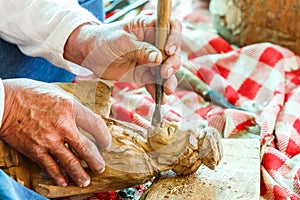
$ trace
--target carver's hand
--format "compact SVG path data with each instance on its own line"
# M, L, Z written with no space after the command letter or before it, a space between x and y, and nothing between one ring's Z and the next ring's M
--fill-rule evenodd
M85 107L72 96L53 85L27 79L12 79L3 81L5 93L5 106L2 124L0 131L0 138L5 141L18 151L30 158L42 167L50 176L57 185L64 186L68 184L68 179L58 164L58 162L62 165L64 169L73 180L77 184L82 187L89 185L90 181L90 177L82 167L77 157L66 146L66 144L74 149L79 156L86 162L91 170L95 173L99 173L103 172L105 168L105 164L95 144L88 139L82 134L79 133L79 127L90 133L95 139L99 148L104 149L108 148L111 144L111 136L103 119L87 108Z
M148 16L140 16L129 20L116 22L111 24L95 25L85 24L77 28L70 36L65 46L64 58L89 69L95 73L100 78L111 80L117 80L135 82L144 84L149 92L154 98L155 90L154 67L162 63L162 55L158 49L153 45L155 42L155 29L156 19ZM165 90L166 94L171 94L175 89L177 85L177 81L174 74L180 68L180 62L181 28L180 21L171 21L170 33L165 48L166 53L169 57L162 66L161 71L162 78L167 79L165 83Z

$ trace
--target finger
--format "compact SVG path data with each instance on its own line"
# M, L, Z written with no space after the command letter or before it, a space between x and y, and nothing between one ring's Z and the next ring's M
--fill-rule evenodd
M56 157L63 167L68 175L69 175L76 184L81 187L85 187L89 185L90 183L90 178L86 171L85 171L81 165L79 160L66 146L62 144L63 145L58 145L51 153L52 155ZM72 145L76 146L73 144L69 144L74 148Z
M146 89L154 100L156 99L155 95L156 91L156 85L154 84L146 84L145 87ZM163 95L162 104L165 104L166 102L165 95Z
M155 99L156 87L155 74L154 76L153 70L149 70L145 71L141 78L143 84L153 99ZM168 95L170 95L174 93L177 87L178 82L176 76L173 74L170 78L166 79L165 78L164 87L164 93Z
M131 33L132 33L136 36L139 41L144 41L154 45L155 41L155 37L156 27L155 29L156 23L156 18L155 18L151 16L145 16L141 15L141 16L134 18L131 20L129 20L130 22L126 24L125 23L124 30Z
M55 160L47 153L40 153L39 151L39 157L37 158L32 158L32 156L29 156L33 161L37 163L40 167L44 169L44 170L50 177L55 184L59 186L63 186L64 187L68 185L68 180L66 176L61 170L61 169Z
M170 56L174 55L179 48L180 48L181 44L181 37L182 25L179 20L175 19L176 20L171 20L170 25L170 31L167 42L165 48L166 53Z
M150 73L152 72L148 70L148 71L144 73L143 78L142 76L143 83L146 89L154 100L157 98L155 98L156 90L155 78L153 74L154 73ZM165 85L164 88L164 89L167 94L172 94L174 89L168 88L170 83L171 84L176 85L177 85L176 83L174 84L174 80L173 79L175 78L176 79L175 82L177 81L176 77L174 75L174 78L172 76L171 79L173 80L168 81L167 79L167 88ZM166 102L164 95L163 97L162 104L165 104Z
M79 138L79 140L72 141L68 142L70 144L80 157L82 159L86 162L88 166L92 171L93 173L98 174L102 173L105 169L105 162L100 153L98 149L94 143L84 135L78 132Z
M125 55L128 59L133 60L140 64L149 64L147 63L160 64L162 61L162 55L160 51L154 46L146 42L144 42L133 40L132 42L132 46L133 46L129 52Z
M152 97L154 100L155 98L155 87L156 89L155 82L155 78L153 74L150 70L146 70L148 71L145 71L142 75L141 79L142 83L145 87L146 89Z
M181 60L180 55L176 53L176 54L172 56L167 59L166 60L163 64L161 68L161 74L162 78L167 79L174 75L179 69L181 65Z
M75 117L77 126L81 128L89 133L95 138L98 148L103 150L107 149L111 146L111 142L112 140L111 135L103 119L95 113L86 107L81 104L77 102L74 106L75 106Z
M165 81L164 86L164 90L165 94L169 95L174 94L175 91L178 83L177 79L175 75L172 76L168 79Z
M154 100L155 100L155 84L146 84L145 87L146 89Z

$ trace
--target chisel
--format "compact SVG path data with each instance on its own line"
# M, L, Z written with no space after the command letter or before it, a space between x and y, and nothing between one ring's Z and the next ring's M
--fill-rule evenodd
M172 8L172 0L158 0L157 7L157 13L156 30L155 45L161 52L163 56L163 63L167 58L167 56L165 52L165 47L168 37L170 29L170 19ZM161 126L162 119L161 112L161 108L164 92L164 80L161 76L161 66L158 66L155 70L156 87L155 102L156 102L155 109L152 119L152 125L155 126Z

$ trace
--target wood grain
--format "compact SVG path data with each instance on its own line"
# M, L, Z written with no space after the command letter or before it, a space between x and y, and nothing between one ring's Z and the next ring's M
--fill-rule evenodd
M105 171L99 175L92 174L89 170L85 162L81 159L82 165L90 173L91 179L91 184L87 187L83 188L76 186L70 178L70 184L66 187L62 187L54 185L46 174L30 160L25 158L9 146L4 143L0 143L3 150L2 159L3 163L1 168L16 180L46 197L53 198L85 194L126 188L131 187L145 183L150 180L161 172L172 170L178 175L187 175L196 172L199 167L203 165L213 169L219 164L222 157L222 146L219 133L216 129L209 127L203 129L187 130L181 130L175 123L164 121L161 127L153 127L146 129L128 123L106 118L110 105L110 89L104 84L100 82L86 81L75 84L67 83L57 83L57 85L66 91L74 95L85 105L103 117L112 137L112 145L109 149L100 152L106 163ZM87 135L93 141L92 137L89 134L82 131L81 133Z
M170 172L163 174L161 178L154 184L151 187L142 198L146 200L161 200L165 199L180 200L228 200L259 200L260 188L260 143L258 140L250 139L222 139L224 154L221 164L217 166L215 170L210 170L204 166L200 167L196 173L185 177L179 177Z
M299 24L300 16L299 10L300 4L298 0L279 1L271 0L210 0L210 10L212 14L214 25L220 35L230 42L240 46L244 46L256 43L265 42L270 42L288 48L298 54L300 54L300 28Z

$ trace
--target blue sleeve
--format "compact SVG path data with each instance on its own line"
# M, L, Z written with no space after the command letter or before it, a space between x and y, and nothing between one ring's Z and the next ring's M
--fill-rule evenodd
M30 190L17 182L11 178L5 173L1 170L0 171L0 199L11 200L25 200L23 199L30 200L46 200L48 199Z

